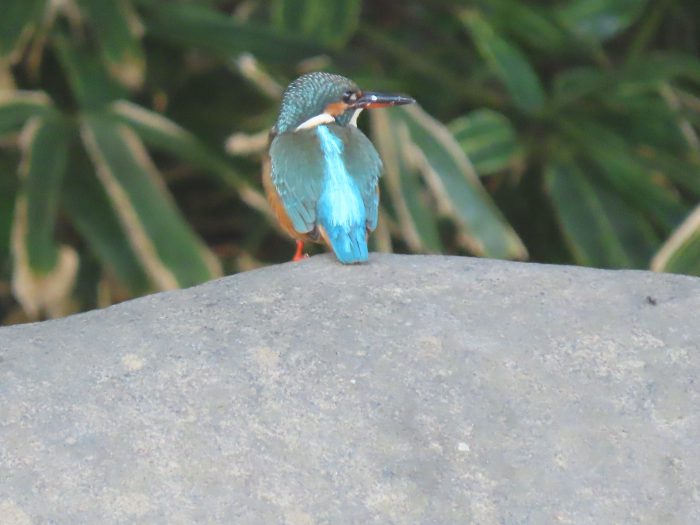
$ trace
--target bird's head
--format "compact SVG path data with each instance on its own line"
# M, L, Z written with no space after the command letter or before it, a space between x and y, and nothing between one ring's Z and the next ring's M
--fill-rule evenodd
M357 117L363 109L408 104L416 101L408 96L363 91L351 80L342 76L323 72L316 72L303 75L292 82L284 91L279 115L274 128L275 134L311 128L321 124L336 123L342 126L355 125Z

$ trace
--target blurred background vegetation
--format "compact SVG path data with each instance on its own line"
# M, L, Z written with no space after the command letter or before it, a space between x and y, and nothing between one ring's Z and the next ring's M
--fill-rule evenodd
M611 268L638 268L700 275L700 76L699 43L700 3L696 0L233 0L4 0L0 22L0 323L10 323L55 316L105 305L153 291L192 285L215 277L290 259L294 245L277 230L261 193L260 162L284 85L305 71L326 70L346 75L367 89L399 91L415 96L420 106L367 112L360 125L375 140L385 162L380 226L372 239L375 251L463 254Z

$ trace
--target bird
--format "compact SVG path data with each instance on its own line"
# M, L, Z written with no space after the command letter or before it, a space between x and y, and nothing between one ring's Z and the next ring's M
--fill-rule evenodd
M326 242L342 265L368 261L367 235L377 227L379 198L379 180L382 170L382 161L373 144L357 126L358 115L365 109L411 104L416 101L409 96L361 90L355 82L340 75L324 72L314 72L303 75L291 82L283 92L279 114L269 136L267 155L264 160L263 183L271 208L284 231L296 240L296 251L292 260L298 261L308 256L303 253L305 242Z

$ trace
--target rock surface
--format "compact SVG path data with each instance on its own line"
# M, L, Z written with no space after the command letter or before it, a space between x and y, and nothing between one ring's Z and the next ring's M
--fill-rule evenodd
M366 266L343 267L326 256L232 276L191 289L160 294L61 320L0 329L0 523L7 524L220 523L233 524L527 524L700 523L700 279L643 272L595 270L450 257L374 255Z

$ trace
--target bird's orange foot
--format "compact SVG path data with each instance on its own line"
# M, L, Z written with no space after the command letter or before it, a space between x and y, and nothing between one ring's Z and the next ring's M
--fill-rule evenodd
M303 253L304 244L303 241L297 240L296 243L297 248L295 253L292 259L293 262L297 262L309 257L308 254Z

